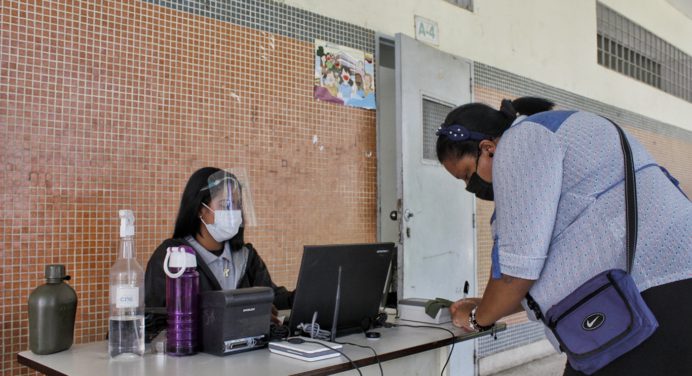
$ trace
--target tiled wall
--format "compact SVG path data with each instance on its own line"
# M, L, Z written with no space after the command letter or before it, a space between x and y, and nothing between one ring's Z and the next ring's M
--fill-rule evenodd
M219 8L231 2L207 2L220 7L200 15L190 9L174 9L172 1L162 5L138 1L3 1L0 22L0 137L2 141L0 191L1 339L3 375L28 372L16 363L16 352L28 349L27 299L31 291L42 283L45 264L64 263L79 299L75 337L78 343L105 339L108 319L108 270L115 259L118 235L117 209L128 208L135 210L137 257L143 266L156 246L171 234L182 190L190 173L203 166L246 168L250 181L259 226L249 228L246 235L267 263L276 283L294 287L303 245L376 241L376 159L375 112L313 101L314 41L305 33L372 52L373 35L356 28L312 17L313 25L298 24L299 16L286 7L267 1L246 1L253 14ZM273 25L274 31L240 25L275 12L262 26Z

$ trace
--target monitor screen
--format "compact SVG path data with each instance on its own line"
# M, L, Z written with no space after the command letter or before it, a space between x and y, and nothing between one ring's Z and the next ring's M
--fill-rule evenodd
M317 322L322 330L332 330L338 284L340 285L340 300L337 318L337 336L363 331L378 314L392 258L395 252L395 245L391 243L373 243L369 244L356 244L313 246L305 246L298 278L289 324L291 334L297 334L298 324L311 324L314 313L317 312ZM341 283L338 283L339 267L341 267Z

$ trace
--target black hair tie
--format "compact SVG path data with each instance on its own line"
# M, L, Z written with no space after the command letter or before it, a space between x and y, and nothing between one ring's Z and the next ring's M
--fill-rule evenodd
M501 102L500 111L505 117L512 120L516 119L517 115L517 111L515 109L511 100L507 99L503 99Z

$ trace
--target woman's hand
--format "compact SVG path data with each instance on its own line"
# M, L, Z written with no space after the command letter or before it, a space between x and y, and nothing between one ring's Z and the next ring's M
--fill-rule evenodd
M284 323L280 321L278 315L278 311L276 307L272 304L271 313L271 321L277 325L281 325Z
M490 278L484 292L483 298L475 298L463 299L450 306L450 311L454 325L463 328L470 329L469 322L469 314L474 307L478 307L475 315L477 324L481 326L491 326L498 320L508 315L522 311L521 301L526 295L535 281L518 278L503 274L500 279L496 279Z
M452 304L449 309L452 319L453 325L469 330L474 330L470 328L468 319L471 311L473 308L480 304L482 298L467 298L465 299L461 299Z

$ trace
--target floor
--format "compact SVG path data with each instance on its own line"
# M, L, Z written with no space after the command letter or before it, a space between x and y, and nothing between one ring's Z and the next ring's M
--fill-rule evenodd
M488 376L561 376L563 373L566 360L566 356L563 354L555 354L532 361L528 363L493 374Z

